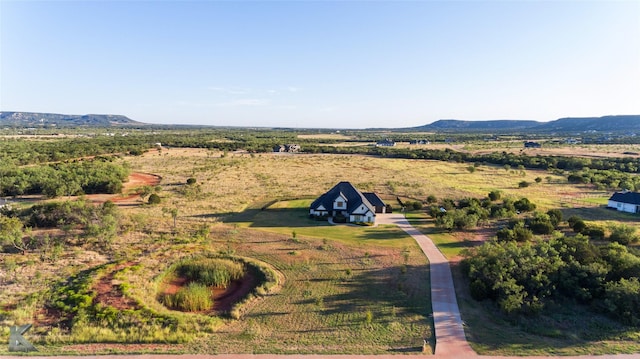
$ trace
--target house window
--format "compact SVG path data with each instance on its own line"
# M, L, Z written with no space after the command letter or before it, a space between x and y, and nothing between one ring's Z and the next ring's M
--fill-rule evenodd
M344 202L340 201L339 200L336 204L338 208L340 208L344 207Z
M620 208L622 208L622 203L617 203L617 207Z

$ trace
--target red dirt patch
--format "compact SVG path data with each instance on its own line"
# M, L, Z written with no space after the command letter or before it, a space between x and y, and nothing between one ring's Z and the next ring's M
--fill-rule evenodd
M128 181L123 184L123 193L127 193L137 188L145 186L155 186L159 184L162 178L158 175L146 173L135 172L129 175ZM129 204L134 204L141 196L136 193L134 194L125 195L119 194L100 194L90 195L86 196L94 203L99 204L106 202L108 200L120 205Z
M138 308L137 303L128 297L124 296L120 288L114 279L114 274L126 267L133 265L133 263L128 263L124 264L121 264L115 267L111 272L104 276L93 286L97 294L93 302L102 304L104 306L110 306L119 310L124 310Z
M68 345L61 348L64 352L70 352L78 354L120 353L164 353L179 352L183 346L179 344L126 344L104 343L97 343L93 344L82 344Z

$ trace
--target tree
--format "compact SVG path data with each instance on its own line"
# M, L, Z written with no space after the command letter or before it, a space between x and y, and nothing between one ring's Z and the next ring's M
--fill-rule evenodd
M560 223L561 222L563 217L562 212L558 209L552 209L548 211L547 210L547 215L548 215L551 222L556 229Z
M603 305L610 314L619 320L629 325L635 326L640 324L640 281L636 278L621 279L617 282L613 282L607 283Z
M157 188L153 187L154 186L144 185L146 186L142 186L138 191L139 194L144 201L144 199L145 197L150 196L158 192Z
M187 182L186 180L187 185L191 185L196 184L197 181L196 178L191 177L187 179Z
M177 223L176 222L179 211L178 208L166 208L166 207L162 209L163 213L165 213L170 214L173 220L173 231L175 231Z
M25 234L23 230L23 224L18 217L10 217L0 214L0 244L7 246L11 246L19 250L24 254L30 247L30 241L25 242L23 238Z

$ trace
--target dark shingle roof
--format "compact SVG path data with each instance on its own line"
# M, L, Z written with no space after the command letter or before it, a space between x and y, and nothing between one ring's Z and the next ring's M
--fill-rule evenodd
M609 200L624 203L632 204L636 205L640 205L640 193L634 192L624 191L626 192L617 192L612 195Z
M339 183L312 203L310 207L314 209L322 205L327 211L333 210L333 202L341 193L347 200L347 210L350 214L359 206L363 203L373 212L375 212L374 206L370 203L363 193L358 190L349 182L344 181Z
M364 195L364 196L371 204L372 205L378 207L384 207L385 205L381 198L375 193L371 192L366 192L362 194Z

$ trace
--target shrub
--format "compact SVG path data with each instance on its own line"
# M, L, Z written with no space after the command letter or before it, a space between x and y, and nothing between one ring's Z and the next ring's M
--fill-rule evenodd
M523 221L518 221L510 228L505 228L498 231L496 235L499 241L510 241L525 242L531 240L533 237L533 232L529 229L525 227Z
M195 178L191 177L189 178L188 178L186 182L188 184L186 185L191 185L196 184L197 180Z
M561 222L563 217L562 212L558 209L552 209L548 211L547 212L547 216L548 214L550 220L553 225L553 226L557 228L560 223Z
M536 212L534 218L529 220L529 227L533 233L538 234L551 234L555 228L555 227L552 223L550 218L547 214Z
M636 228L623 224L618 225L614 225L610 226L611 232L609 240L613 242L617 242L621 244L626 245L637 242L639 237L635 234L636 232Z
M409 202L406 204L409 209L417 210L421 210L423 206L423 203L420 201L415 201L413 202Z
M502 194L501 195L501 191L498 190L494 190L494 191L489 192L488 197L491 201L496 201L500 199Z
M522 181L518 183L518 187L520 188L524 188L529 187L530 183L526 181Z
M522 198L519 200L514 202L513 204L515 209L522 212L526 212L535 210L536 206L535 204L531 202L528 198Z
M610 315L628 325L636 325L640 324L640 281L636 278L620 279L620 281L607 283L606 288L605 297L603 304Z
M594 225L588 225L581 233L588 236L590 239L597 240L603 240L605 237L605 231L602 227Z
M153 205L161 203L161 197L154 193L149 196L148 201L149 204Z
M585 222L581 219L580 219L573 222L573 226L572 224L571 227L575 233L584 233L587 228L587 226Z
M429 204L433 204L437 202L437 199L435 195L430 195L426 198L426 202Z

